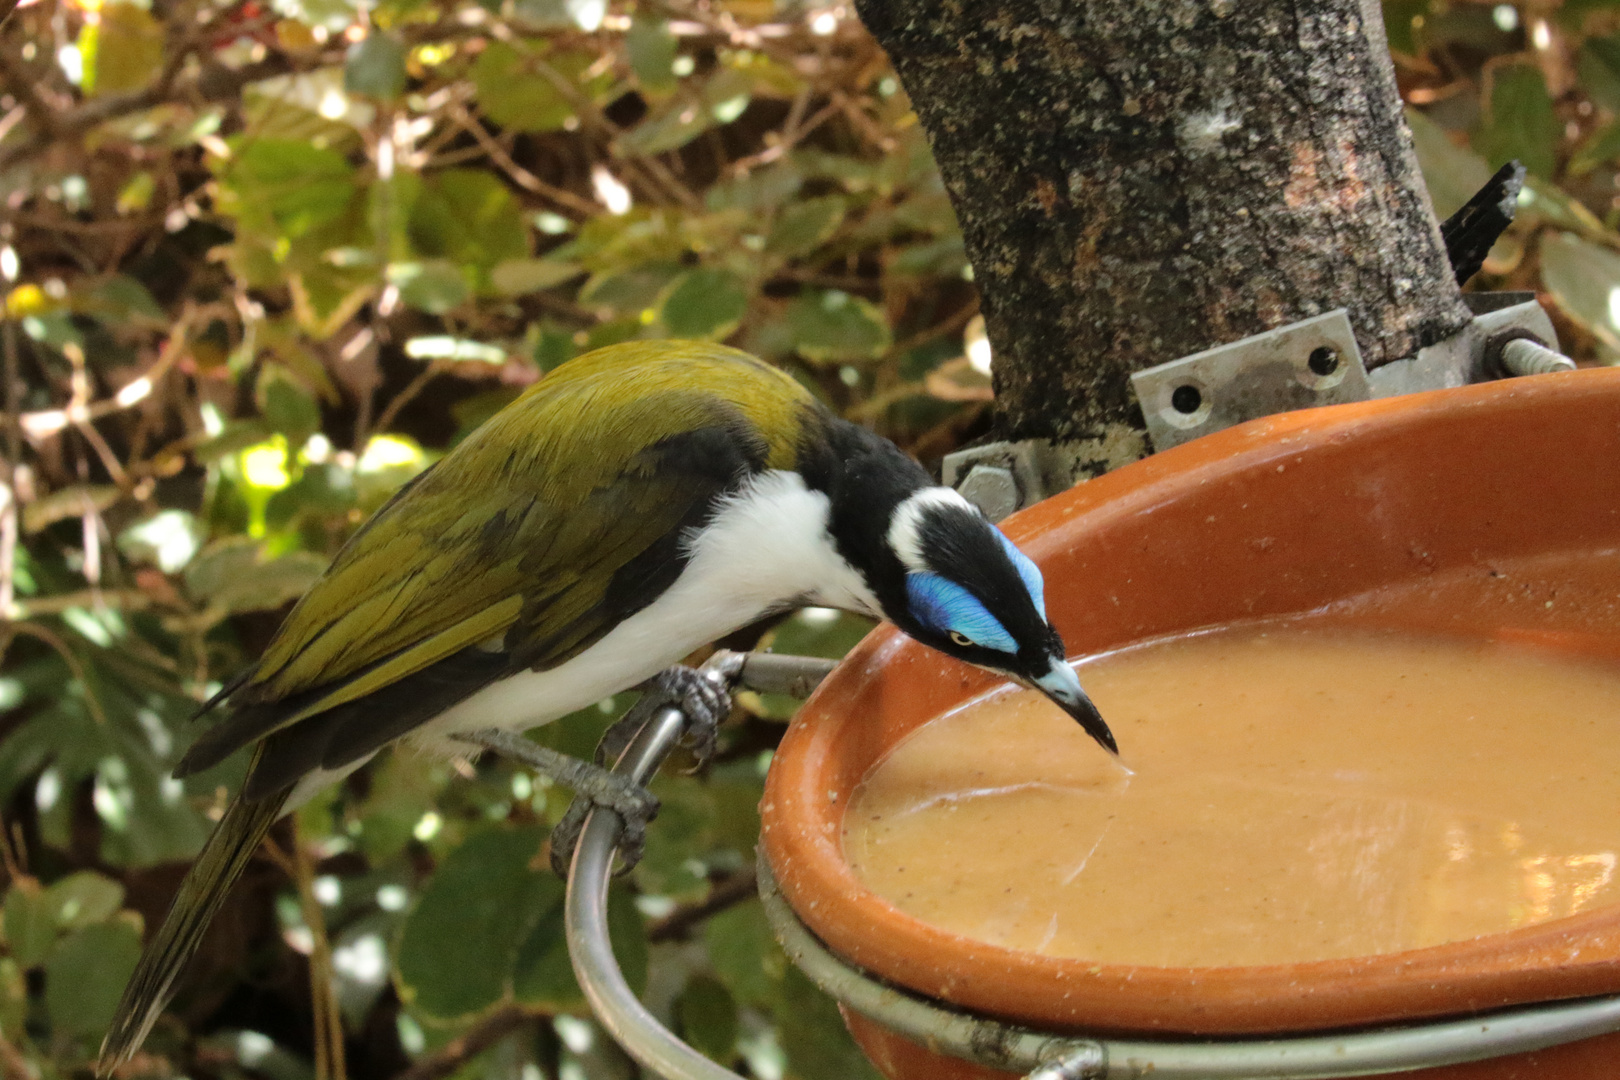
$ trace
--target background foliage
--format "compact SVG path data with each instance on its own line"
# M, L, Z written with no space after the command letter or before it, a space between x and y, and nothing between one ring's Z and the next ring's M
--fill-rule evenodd
M0 860L5 876L0 963L0 1070L10 1075L83 1075L137 950L142 922L158 919L241 763L180 783L167 779L196 706L263 647L280 617L369 510L546 370L587 348L640 336L723 339L775 360L847 415L881 429L927 462L986 430L987 355L960 236L913 114L884 58L844 7L776 0L529 0L32 0L0 25L0 270L4 472L0 489ZM174 1008L127 1076L621 1078L636 1071L590 1022L560 943L560 887L536 858L568 795L498 760L462 765L403 754L383 757L279 827L220 918ZM1510 4L1388 0L1386 18L1425 173L1445 215L1511 156L1530 166L1530 192L1475 287L1537 289L1555 312L1566 348L1588 363L1620 356L1620 4L1605 0ZM750 895L761 776L792 703L744 697L706 778L667 773L647 858L615 897L621 957L657 1012L715 1059L763 1080L868 1076L829 1004L781 958ZM815 611L732 641L837 656L865 630L857 621ZM579 754L628 700L609 700L536 736Z

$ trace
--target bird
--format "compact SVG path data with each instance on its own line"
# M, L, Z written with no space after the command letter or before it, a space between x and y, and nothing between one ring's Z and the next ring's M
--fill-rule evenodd
M1112 754L1116 741L1068 662L1062 639L1046 617L1042 573L981 511L886 439L833 413L792 376L742 351L699 341L633 341L597 349L553 369L398 492L356 531L292 611L256 662L202 707L222 717L197 738L173 771L184 778L252 746L248 774L186 876L167 916L142 953L100 1052L103 1075L138 1050L226 893L278 817L400 739L454 753L454 738L479 731L524 732L656 677L699 648L774 613L815 605L886 619L924 645L1042 691Z

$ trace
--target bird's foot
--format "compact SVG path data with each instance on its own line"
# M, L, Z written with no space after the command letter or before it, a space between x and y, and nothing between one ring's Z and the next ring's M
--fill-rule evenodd
M507 731L491 730L455 736L460 740L480 746L522 763L575 791L576 798L552 833L550 860L553 870L565 878L583 825L590 811L599 807L616 812L624 823L619 849L624 862L621 874L634 866L641 858L647 825L657 815L659 801L640 785L597 764L580 760L539 745L521 736Z
M618 759L658 710L672 706L680 709L687 719L682 741L693 753L701 769L714 755L718 726L731 711L730 681L735 678L741 662L741 655L727 654L701 669L677 665L666 669L642 684L640 698L622 718L609 727L597 745L595 764L605 772L607 761ZM588 813L598 804L578 788L579 794L553 831L550 850L553 870L565 877ZM618 873L627 873L640 859L651 813L636 821L614 807L626 824L619 848L621 863ZM650 794L637 787L648 799L657 804Z
M687 720L681 743L691 750L696 760L694 771L705 766L714 755L719 724L729 715L732 705L729 682L735 673L723 666L689 667L678 665L663 670L642 684L640 698L627 714L606 731L597 747L596 762L600 765L621 755L648 720L660 708L672 706L681 710Z

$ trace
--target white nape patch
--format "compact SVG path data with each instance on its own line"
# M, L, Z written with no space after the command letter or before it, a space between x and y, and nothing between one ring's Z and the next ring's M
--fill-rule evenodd
M839 555L828 532L829 502L825 494L810 490L796 472L772 471L760 474L721 502L708 526L687 539L688 562L681 576L656 601L616 626L596 644L563 665L546 671L520 673L488 686L429 722L415 737L433 739L460 732L497 728L521 731L544 724L635 685L710 642L786 605L808 604L839 608L880 617L878 602L859 573Z
M912 572L926 573L934 570L923 555L918 534L923 518L930 509L943 506L958 507L977 517L979 512L968 500L953 489L939 485L920 489L895 508L887 534L887 542L905 567Z

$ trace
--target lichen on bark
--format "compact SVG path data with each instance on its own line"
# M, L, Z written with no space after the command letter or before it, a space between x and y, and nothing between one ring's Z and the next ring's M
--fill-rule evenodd
M1126 378L1130 372L1343 306L1369 368L1400 358L1459 329L1467 320L1406 131L1377 9L1350 0L856 0L862 19L889 53L919 115L959 215L996 355L995 382L1002 436L1099 440L1123 423L1142 426Z

